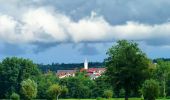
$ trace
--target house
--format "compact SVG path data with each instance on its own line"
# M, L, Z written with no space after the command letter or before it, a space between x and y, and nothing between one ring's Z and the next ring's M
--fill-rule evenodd
M88 68L88 62L86 59L84 63L84 68L80 69L80 72L86 71L87 72L87 76L91 77L90 78L91 80L92 78L92 80L97 78L101 76L105 71L107 69L103 68ZM58 70L57 72L57 76L60 78L70 77L74 77L77 71L78 70Z
M59 78L72 77L74 77L76 72L76 70L58 70L57 73L56 73Z

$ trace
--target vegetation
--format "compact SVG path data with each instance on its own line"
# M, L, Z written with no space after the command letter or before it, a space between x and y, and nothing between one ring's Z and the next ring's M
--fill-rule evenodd
M170 74L170 62L168 61L166 61L166 62L162 60L158 60L157 63L157 69L155 71L155 79L159 81L160 82L159 85L160 83L161 94L160 95L164 97L165 99L167 94L166 92L167 90L166 87L167 89L167 84L168 80L170 77L169 78Z
M20 100L20 96L16 93L14 91L10 97L10 99L15 100Z
M170 94L170 61L167 59L155 59L152 63L152 60L148 59L145 53L144 53L139 49L138 44L132 41L121 40L117 42L117 44L113 46L109 49L107 53L108 57L105 59L104 63L90 63L90 67L103 67L103 64L106 68L106 72L101 76L94 80L91 80L87 75L86 71L82 72L77 71L75 77L71 77L63 78L62 79L58 78L56 74L56 70L61 69L73 69L75 68L80 69L84 64L56 64L48 65L36 64L32 61L28 59L19 58L15 57L8 57L4 59L0 62L0 99L10 99L17 100L22 99L26 100L33 99L47 99L52 100L50 99L64 98L60 100L74 100L78 99L89 100L96 100L96 98L99 100L107 100L109 97L109 100L123 100L123 98L127 100L129 97L129 100L141 100L141 95L143 95L146 100L155 100L157 97L162 98L169 98ZM74 99L68 99L70 98L76 98ZM137 97L139 98L132 98Z
M21 86L20 84L22 81L27 79L30 78L32 79L37 77L40 73L38 68L31 60L19 58L13 57L11 58L5 58L0 65L0 90L1 88L0 93L0 98L9 98L9 97L13 92L13 91L17 93L19 93Z
M47 91L47 93L50 95L48 96L52 98L50 99L56 100L57 99L58 100L58 97L63 93L67 93L68 91L68 90L65 86L61 86L57 84L52 84L54 85L51 85Z
M106 74L110 79L110 83L114 85L113 87L117 90L119 91L123 88L125 91L125 100L128 100L128 98L131 92L135 92L138 91L143 81L147 78L150 61L149 60L143 52L139 49L137 44L133 42L129 42L125 40L121 40L123 41L118 41L116 46L114 46L108 50L107 54L108 56L109 57L105 60L107 69Z
M158 82L154 81L156 80L151 79L150 80L146 80L143 85L142 90L143 96L144 94L144 99L147 100L155 100L159 95L159 86Z
M34 98L36 98L37 94L37 85L33 80L29 79L26 80L21 82L21 94L23 94L23 96L26 100L30 100Z
M104 96L109 99L113 97L113 91L111 90L105 90L104 92Z
M69 64L61 63L62 64L57 63L54 63L50 64L45 64L47 65L43 64L38 64L39 68L44 72L48 72L49 70L52 71L63 70L78 69L82 68L84 65L84 63L73 63ZM93 67L91 68L96 67L98 67L99 68L104 66L104 63L98 62L89 62L89 67Z

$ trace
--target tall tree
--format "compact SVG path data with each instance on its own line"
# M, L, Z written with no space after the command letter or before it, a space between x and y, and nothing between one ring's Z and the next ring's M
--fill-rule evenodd
M18 93L20 89L20 85L21 81L22 81L29 78L33 78L39 75L39 73L40 73L38 68L31 60L20 58L14 57L10 57L12 58L5 58L0 65L0 89L1 87L0 93L0 95L1 93L0 98L10 97L9 96L12 92L16 92Z
M150 63L150 61L143 52L139 49L138 44L132 41L122 40L121 40L117 42L117 45L113 46L109 49L107 53L108 57L105 61L107 70L106 71L106 76L107 74L112 84L114 84L113 88L114 87L119 89L123 88L125 91L125 100L128 100L128 98L130 94L131 91L138 91L139 87L141 87L143 81L147 78L148 74L148 67Z

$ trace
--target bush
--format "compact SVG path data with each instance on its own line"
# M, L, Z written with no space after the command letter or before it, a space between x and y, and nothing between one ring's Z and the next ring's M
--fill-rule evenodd
M111 99L113 95L113 91L111 90L105 90L104 92L104 96L109 99L110 97Z
M16 93L14 91L10 97L10 99L15 100L20 100L20 96Z
M121 97L125 97L125 90L122 88L119 93L120 98Z
M142 89L142 93L144 97L145 100L155 100L156 98L157 96L158 98L159 92L159 86L158 82L152 79L148 80L146 80L143 85Z
M48 94L50 98L51 97L50 99L54 99L53 100L57 99L58 100L58 97L62 94L66 94L68 91L67 87L58 85L59 84L55 84L51 85L47 91Z
M29 79L26 80L21 82L21 94L23 94L24 98L28 100L30 100L34 98L36 98L37 92L37 83L34 82L36 81Z

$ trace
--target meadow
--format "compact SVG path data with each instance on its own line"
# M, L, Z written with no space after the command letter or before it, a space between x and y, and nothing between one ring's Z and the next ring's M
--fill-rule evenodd
M62 100L98 100L96 99L59 99ZM124 98L113 98L111 99L101 99L104 100L124 100ZM129 100L141 100L141 98L129 98ZM170 99L155 99L158 100L170 100Z

